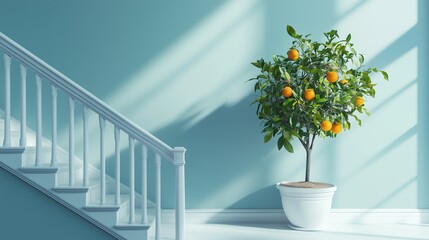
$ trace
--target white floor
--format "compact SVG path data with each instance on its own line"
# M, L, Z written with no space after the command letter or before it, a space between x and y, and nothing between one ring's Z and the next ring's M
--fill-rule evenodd
M294 240L374 240L416 240L429 239L429 224L421 224L417 225L409 224L353 224L332 225L323 231L313 232L307 232L292 230L283 224L274 223L276 224L188 224L186 232L186 240L283 240L287 239ZM174 233L170 232L164 239L173 239Z

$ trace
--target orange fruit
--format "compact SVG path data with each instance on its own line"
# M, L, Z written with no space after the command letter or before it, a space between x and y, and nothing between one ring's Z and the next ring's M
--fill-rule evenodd
M288 86L284 87L282 91L282 95L287 98L291 97L293 93L292 90L292 88Z
M294 61L298 59L299 57L299 52L295 49L290 49L287 54L288 54L288 57L289 59Z
M345 79L341 79L343 80L340 80L340 84L344 85L345 84L349 82Z
M327 131L331 130L332 126L332 124L329 120L326 120L322 121L320 125L322 130L326 132Z
M338 78L338 73L334 71L329 71L326 75L327 80L331 83L333 83L337 81L339 77Z
M341 132L342 131L342 127L341 124L336 122L337 123L333 123L332 126L331 131L335 134L337 134Z
M311 101L315 96L315 93L313 89L306 89L304 93L304 97L307 101Z
M358 107L362 106L364 104L364 100L363 97L359 96L357 96L355 101L355 105Z

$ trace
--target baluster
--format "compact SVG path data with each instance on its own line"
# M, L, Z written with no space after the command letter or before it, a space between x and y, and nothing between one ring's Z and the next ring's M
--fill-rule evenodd
M155 235L155 239L158 240L160 239L161 223L161 158L159 154L157 152L155 160L156 184L156 191L155 195L156 199L156 218Z
M142 224L146 224L148 223L147 212L147 147L144 145L142 145Z
M11 146L10 125L11 109L11 105L10 101L11 99L10 78L11 58L6 54L4 54L5 75L5 109L4 130L4 139L3 146L7 147Z
M100 115L99 117L100 133L100 152L101 180L100 202L101 206L102 205L106 204L105 203L106 183L105 182L105 170L106 166L105 159L105 142L104 144L105 136L105 128L106 122L104 118Z
M26 82L27 70L25 66L21 64L20 68L21 78L21 117L20 142L20 146L25 148L26 144Z
M88 117L89 111L88 107L84 105L83 108L83 165L84 163L83 170L83 184L84 186L88 186L89 185L88 170Z
M35 165L39 167L41 155L42 137L42 80L40 76L36 75L36 89L37 93L36 95L37 101L36 99L37 109L36 130L36 154Z
M114 134L115 140L115 158L116 166L115 170L116 170L115 174L116 180L116 194L115 199L116 205L120 205L121 200L120 199L120 130L116 125L115 128Z
M130 159L130 214L129 223L132 224L135 222L135 177L134 155L135 141L130 135L129 137L129 141Z
M185 235L184 231L185 227L185 171L184 167L185 161L185 153L186 149L182 147L175 147L173 151L174 155L174 160L173 162L175 166L176 170L176 222L175 220L176 226L176 240L185 240Z
M69 186L73 186L74 184L74 135L74 113L75 105L73 97L69 97L69 118L70 116L69 123Z
M56 166L57 164L57 87L52 84L51 83L52 103L52 143L51 152L52 150L51 157L51 166Z

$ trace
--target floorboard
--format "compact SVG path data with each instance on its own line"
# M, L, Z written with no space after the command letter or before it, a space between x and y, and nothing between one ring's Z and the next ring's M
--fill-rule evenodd
M277 224L188 224L186 231L186 239L189 240L283 240L287 239L296 240L429 240L429 224L338 224L329 226L324 231L308 232L292 230L285 225L276 223ZM164 226L164 240L174 240L174 230L172 225L170 226Z

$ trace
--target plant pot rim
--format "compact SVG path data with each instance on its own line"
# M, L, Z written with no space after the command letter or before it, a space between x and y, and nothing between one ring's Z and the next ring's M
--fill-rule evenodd
M319 188L312 188L296 187L286 186L286 184L290 183L294 183L294 181L282 181L275 184L278 190L282 189L285 190L289 192L298 192L317 193L328 192L332 192L336 191L337 187L336 185L328 183L322 183L328 185L329 185L329 187Z

